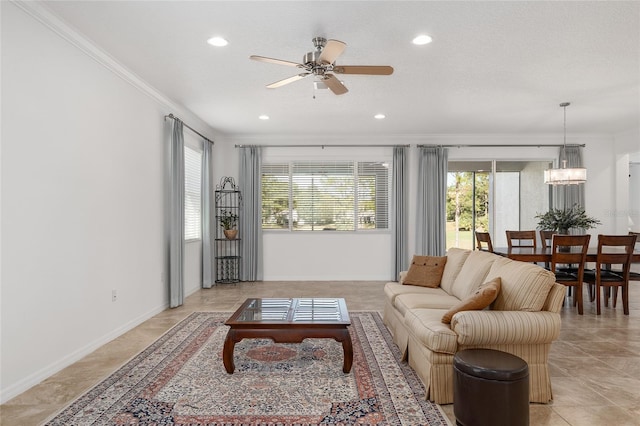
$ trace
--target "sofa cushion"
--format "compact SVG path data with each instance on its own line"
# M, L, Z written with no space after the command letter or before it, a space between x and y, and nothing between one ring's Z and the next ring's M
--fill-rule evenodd
M441 319L443 323L448 324L450 323L453 316L460 311L477 310L482 310L489 306L496 298L500 290L501 278L494 278L494 279L483 284L473 293L465 299L452 307L445 313Z
M422 295L429 295L433 294L437 295L445 292L440 288L433 288L417 286L405 285L400 284L395 282L389 282L385 284L384 291L385 295L392 305L394 305L396 297L403 294L411 294L419 296Z
M492 310L507 311L539 311L543 308L546 299L555 281L555 274L535 264L516 261L505 258L501 258L494 262L487 276L488 280L498 277L501 277L501 290L491 306Z
M459 299L462 300L474 292L479 286L485 282L488 273L493 263L497 259L501 257L491 253L480 251L473 251L468 256L454 282L450 293Z
M447 294L443 290L438 288L439 293L421 294L406 294L400 295L395 298L394 306L403 316L409 310L421 308L448 309L460 302L459 299Z
M410 335L423 345L435 352L451 354L455 354L457 347L457 334L451 330L450 326L441 322L442 315L446 310L436 309L415 309L408 311L405 315L405 324Z
M446 256L439 257L433 256L422 256L414 255L410 267L406 276L404 277L403 284L408 285L415 285L434 288L439 287L444 269L447 260Z
M471 251L457 248L450 248L447 252L447 259L441 281L441 288L449 294L452 294L451 290L454 282Z

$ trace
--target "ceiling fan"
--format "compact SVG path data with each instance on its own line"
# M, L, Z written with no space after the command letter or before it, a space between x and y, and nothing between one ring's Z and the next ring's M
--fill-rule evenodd
M340 80L333 74L391 75L394 69L390 66L352 65L336 65L335 60L342 54L346 47L346 43L338 40L328 39L321 37L316 37L311 40L317 50L310 52L303 56L303 63L300 63L254 55L250 56L250 59L258 61L296 67L304 70L304 72L294 76L281 80L277 81L266 86L268 88L277 88L313 75L316 76L318 81L325 84L334 94L339 95L349 92L348 90Z

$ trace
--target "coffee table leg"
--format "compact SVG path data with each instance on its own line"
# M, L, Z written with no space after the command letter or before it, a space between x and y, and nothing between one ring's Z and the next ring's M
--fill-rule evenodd
M235 333L231 328L227 334L224 344L223 351L223 363L228 374L232 374L235 368L234 364L233 357L235 342Z
M353 361L353 352L352 341L349 333L347 329L345 329L342 334L341 339L342 344L343 348L344 356L343 372L348 374L351 370Z

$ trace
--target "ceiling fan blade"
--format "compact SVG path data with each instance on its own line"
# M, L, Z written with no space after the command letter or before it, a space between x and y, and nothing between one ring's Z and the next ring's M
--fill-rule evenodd
M378 75L391 75L394 71L393 67L389 66L356 66L342 65L340 66L334 66L333 71L340 74L355 74Z
M319 63L329 64L333 64L339 55L340 56L346 48L346 43L342 42L342 41L330 39L326 43L322 50L321 54L318 60Z
M348 92L348 90L335 76L331 74L326 74L324 81L327 86L334 94L339 95L344 94Z
M285 85L299 80L311 75L310 73L303 73L275 82L270 84L265 87L272 89L273 88L277 88Z
M297 63L283 60L260 56L256 55L252 55L251 54L250 59L257 61L277 64L296 67L303 68L305 67L301 64Z

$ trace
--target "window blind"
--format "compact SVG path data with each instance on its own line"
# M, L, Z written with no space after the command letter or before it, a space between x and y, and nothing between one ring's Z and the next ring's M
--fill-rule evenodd
M389 164L384 162L328 161L318 162L296 161L291 163L263 164L262 173L262 229L282 229L312 231L348 231L372 229L388 229L390 186Z
M185 172L185 213L184 218L185 236L185 240L196 240L201 239L201 179L202 153L186 146L184 150Z

